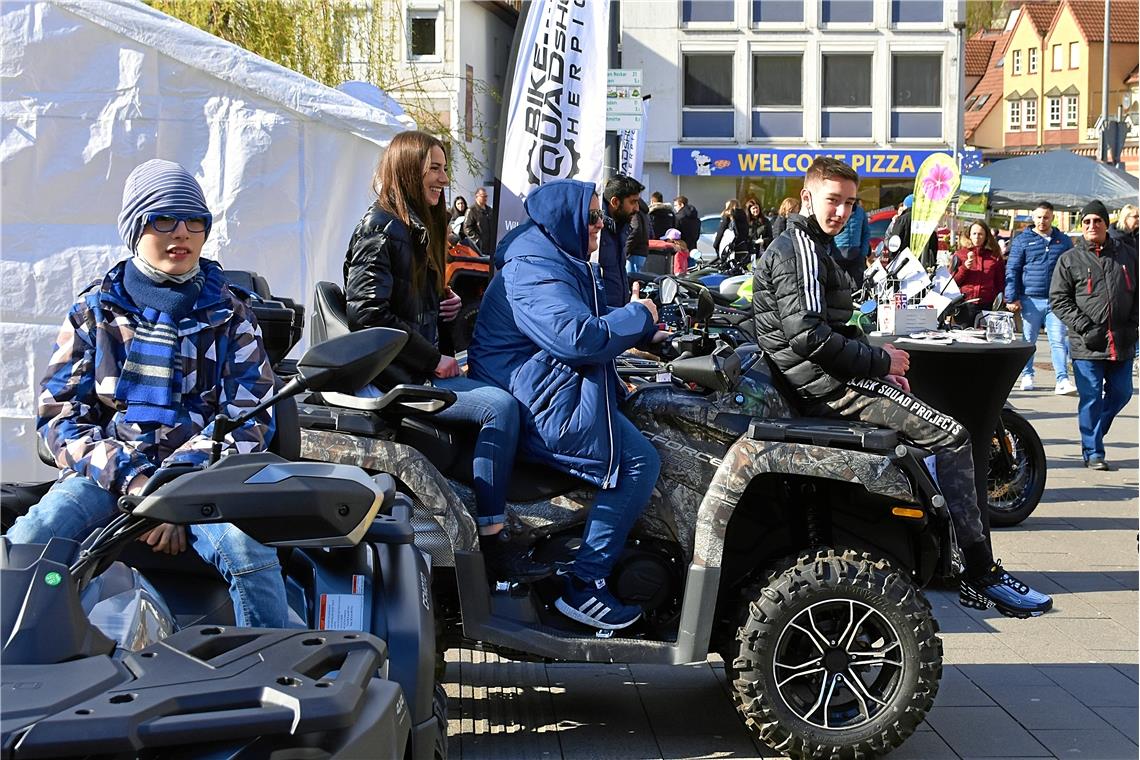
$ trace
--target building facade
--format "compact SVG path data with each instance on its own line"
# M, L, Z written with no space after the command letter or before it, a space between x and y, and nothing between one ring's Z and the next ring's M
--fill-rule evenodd
M620 69L640 69L649 103L643 183L669 197L682 193L705 214L720 211L727 198L757 197L765 207L778 206L783 197L798 195L804 171L815 154L842 155L864 178L859 191L868 210L893 205L911 191L916 170L931 152L952 151L959 128L959 45L954 23L965 16L964 2L931 0L683 0L676 2L624 2L620 6Z

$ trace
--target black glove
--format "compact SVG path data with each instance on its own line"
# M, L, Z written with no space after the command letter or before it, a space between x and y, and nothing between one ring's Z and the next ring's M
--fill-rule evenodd
M1082 339L1087 349L1097 352L1105 351L1108 346L1108 340L1107 327L1103 325L1094 325L1089 331L1082 335Z

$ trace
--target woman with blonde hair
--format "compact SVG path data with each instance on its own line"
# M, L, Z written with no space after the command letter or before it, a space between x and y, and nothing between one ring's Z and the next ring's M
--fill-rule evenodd
M786 230L789 215L799 213L801 205L799 198L787 197L783 201L779 207L777 217L772 223L772 234L774 239Z
M449 183L445 148L439 139L420 131L406 131L395 136L381 158L372 182L376 197L353 232L343 266L349 328L389 327L408 333L408 341L393 362L374 381L383 386L431 381L433 385L455 391L456 402L433 416L434 420L478 429L473 460L474 490L480 539L489 578L501 580L534 578L549 574L549 569L528 559L523 548L504 530L506 494L513 467L521 421L518 403L509 392L465 377L455 357L442 354L438 346L440 322L454 320L462 301L444 282L444 261L449 213L443 194Z
M1134 251L1138 251L1138 230L1140 230L1140 216L1138 216L1138 206L1131 204L1127 204L1118 211L1117 221L1114 227L1110 228L1109 232L1115 243L1129 247Z

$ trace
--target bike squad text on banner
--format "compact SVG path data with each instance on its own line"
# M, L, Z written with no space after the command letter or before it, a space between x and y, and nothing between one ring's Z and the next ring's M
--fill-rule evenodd
M498 240L525 219L523 201L530 190L546 181L569 177L596 184L601 183L605 150L606 80L608 53L608 3L589 0L533 0L518 45L513 79L507 92L508 108L498 202Z

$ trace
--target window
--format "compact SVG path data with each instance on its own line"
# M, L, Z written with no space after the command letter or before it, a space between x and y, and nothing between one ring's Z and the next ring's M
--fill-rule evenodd
M682 23L705 22L730 23L734 21L734 0L682 0Z
M752 137L758 139L782 137L803 137L802 104L802 53L790 54L759 54L753 56L752 89Z
M1081 64L1081 48L1079 42L1071 42L1069 45L1069 68L1079 68Z
M873 23L873 15L874 4L873 0L822 0L820 18L823 23Z
M439 60L441 44L439 37L440 27L438 10L408 10L408 42L409 60Z
M1061 113L1062 109L1060 97L1050 97L1047 99L1048 119L1047 125L1051 128L1059 128L1061 125Z
M1064 68L1064 50L1063 45L1059 44L1052 45L1052 70L1057 71Z
M1078 127L1078 120L1079 116L1078 107L1078 96L1066 96L1064 99L1065 113L1065 126L1068 128L1074 128Z
M1017 100L1010 100L1009 105L1008 131L1016 131L1021 129L1021 101Z
M942 57L938 55L896 54L892 60L891 115L891 139L922 138L940 138L942 134L941 89Z
M940 23L943 19L943 0L892 0L891 4L892 12L892 23Z
M1038 48L1034 47L1029 49L1028 54L1028 73L1037 73L1038 61Z
M1022 74L1021 57L1021 50L1013 50L1013 69L1012 74L1015 76Z
M822 68L823 74L821 136L825 138L838 138L871 137L872 54L824 54Z
M1037 102L1036 98L1023 100L1024 119L1023 129L1034 129L1037 125Z
M752 23L803 23L804 3L800 0L752 0Z
M682 137L713 137L732 138L734 134L734 114L732 98L733 55L729 53L692 53L683 55L683 92Z
M975 106L973 110L978 111L982 110L983 106L987 103L992 94L986 93L979 97Z

